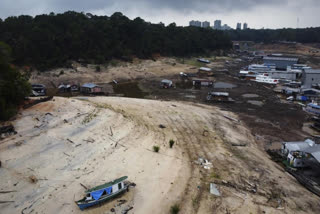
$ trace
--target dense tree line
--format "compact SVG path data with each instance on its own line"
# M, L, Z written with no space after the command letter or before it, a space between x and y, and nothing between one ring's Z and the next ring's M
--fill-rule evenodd
M19 72L14 66L10 64L11 58L10 59L11 51L9 46L1 42L0 43L0 121L8 119L16 113L19 105L24 99L24 98L30 94L31 88L30 84L28 83L27 76Z
M174 23L167 26L160 24L153 24L146 22L140 18L132 20L118 12L113 14L111 17L73 12L70 11L62 14L57 14L41 15L34 17L28 16L10 17L0 22L0 40L5 42L11 46L13 50L14 63L21 65L31 65L43 69L65 65L70 60L81 60L89 62L101 63L108 62L111 58L124 59L131 59L132 57L149 58L154 54L159 54L163 56L186 56L209 53L214 50L227 49L232 46L231 40L221 31L192 27L177 27Z
M263 29L255 30L257 29L238 30L234 30L226 31L232 40L241 41L246 41L263 42L267 43L279 41L299 42L302 43L320 43L320 27L315 28L308 28L294 29L288 28L272 30L273 29Z

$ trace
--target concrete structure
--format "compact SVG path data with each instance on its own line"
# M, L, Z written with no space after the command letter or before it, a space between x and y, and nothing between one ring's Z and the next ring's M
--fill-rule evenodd
M189 22L189 26L201 27L201 22L199 21L195 21L193 20Z
M241 30L241 23L237 23L236 28L236 30Z
M276 68L277 69L282 70L286 70L288 66L291 66L298 63L299 59L298 58L280 57L272 57L266 56L262 58L264 59L263 60L264 64L275 64Z
M207 28L210 27L210 22L206 21L204 21L203 23L202 21L202 26L203 28Z
M248 25L249 24L245 23L243 25L243 30L244 30L248 29Z
M311 88L313 84L319 84L320 82L320 70L310 69L304 69L302 73L302 87L305 88Z
M216 20L215 19L213 28L219 30L221 30L222 29L221 24L221 20Z

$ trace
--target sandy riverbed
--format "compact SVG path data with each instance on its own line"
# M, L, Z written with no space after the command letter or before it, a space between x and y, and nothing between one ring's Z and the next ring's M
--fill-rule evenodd
M79 183L92 187L124 175L129 176L129 180L138 185L122 196L127 202L116 209L117 213L129 206L135 207L128 213L168 213L171 206L175 203L179 204L182 213L316 213L319 208L318 198L303 188L270 159L263 151L259 150L254 138L244 124L229 119L225 116L237 118L234 114L220 110L216 107L182 102L171 102L111 97L71 98L56 98L52 101L40 104L22 112L14 122L18 134L0 141L0 158L2 162L0 191L14 190L18 192L0 194L0 201L8 200L14 202L0 204L1 213L82 213L73 201L81 198L84 189ZM111 213L110 209L117 204L117 199L101 206L85 211L83 213ZM207 159L214 165L209 169L205 169L193 162L200 157ZM209 182L216 182L222 197L213 196L209 192ZM153 145L160 145L160 152L155 154L152 150ZM176 143L170 150L168 141L174 139ZM39 180L33 183L29 176L34 176ZM167 128L159 128L160 123Z

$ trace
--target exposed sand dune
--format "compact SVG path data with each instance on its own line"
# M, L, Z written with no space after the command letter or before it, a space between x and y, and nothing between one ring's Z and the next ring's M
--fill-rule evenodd
M237 118L234 114L220 110L216 107L180 102L171 102L111 97L92 97L90 98L55 98L51 101L37 105L23 112L14 123L18 134L0 142L0 158L3 166L0 170L0 191L14 190L18 192L0 194L0 201L9 200L15 201L11 203L0 204L0 210L4 213L42 213L82 213L73 201L80 199L85 189L79 183L91 187L127 174L130 180L138 185L129 192L120 197L129 201L121 207L131 206L135 208L128 213L168 213L171 206L176 203L180 205L181 213L275 213L316 213L319 208L318 198L306 190L267 157L265 153L259 150L252 135L242 123L238 123L225 117ZM101 206L87 210L86 213L110 213L110 209L118 202L114 200ZM209 182L216 182L221 193L221 198L209 194ZM212 163L211 169L205 169L194 162L200 157L207 159ZM154 145L160 146L160 152L156 153L151 150ZM172 138L176 144L170 150L168 141ZM32 174L39 180L34 183L29 180ZM167 128L159 128L160 123ZM243 147L233 146L247 144Z

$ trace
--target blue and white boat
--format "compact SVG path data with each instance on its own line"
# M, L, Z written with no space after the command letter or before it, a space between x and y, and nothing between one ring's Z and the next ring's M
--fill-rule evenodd
M82 199L76 202L76 203L82 211L86 208L102 203L115 197L123 193L128 190L129 186L129 182L125 182L125 181L128 177L127 176L123 176L123 177L117 179L99 186L86 190L86 196Z

